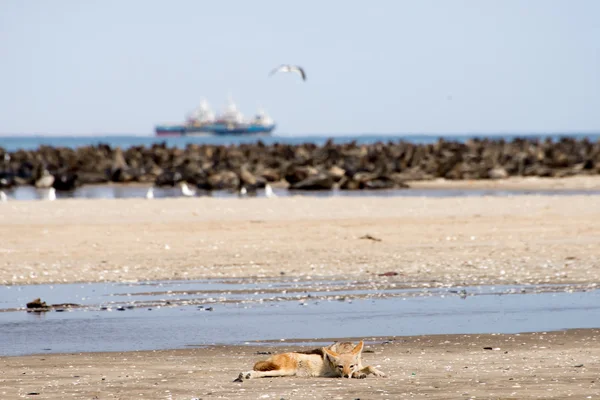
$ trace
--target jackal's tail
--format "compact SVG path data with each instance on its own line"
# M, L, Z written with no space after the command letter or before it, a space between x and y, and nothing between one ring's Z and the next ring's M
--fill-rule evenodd
M259 361L254 365L253 369L256 371L271 371L279 369L279 368L275 363L268 361Z

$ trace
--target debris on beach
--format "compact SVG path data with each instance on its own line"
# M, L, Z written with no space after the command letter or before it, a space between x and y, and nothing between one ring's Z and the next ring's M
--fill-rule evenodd
M460 290L452 290L448 291L451 293L458 294L459 295L461 299L466 299L467 295L467 293L466 289L462 289Z
M362 236L358 239L363 239L375 241L380 242L382 241L382 239L375 237L369 234L367 234Z
M389 271L387 272L386 272L378 274L378 276L384 277L395 276L399 275L399 273L394 271Z
M26 304L27 309L38 309L49 308L49 307L46 303L41 301L41 298L37 298L32 301Z
M49 305L44 301L42 301L40 297L33 300L33 301L26 303L26 307L29 313L31 311L35 312L48 311L52 309L55 309L60 312L65 308L76 307L80 307L80 304L70 303L65 303L53 304Z

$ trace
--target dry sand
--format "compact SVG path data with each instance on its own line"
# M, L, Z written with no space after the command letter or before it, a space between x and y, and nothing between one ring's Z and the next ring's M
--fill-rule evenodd
M600 176L596 175L581 175L561 178L533 177L512 177L508 179L488 180L483 179L473 180L452 180L438 179L419 181L413 181L409 182L410 188L451 189L487 189L510 190L560 191L563 190L580 190L584 191L591 190L600 190Z
M600 282L600 201L598 196L541 196L437 198L394 197L386 198L312 198L308 197L231 199L203 198L90 200L26 201L0 203L0 284L105 281L131 281L151 279L262 276L343 277L362 279L387 271L399 272L398 281L437 284ZM381 241L363 239L368 234Z
M368 377L362 380L351 379L286 377L282 378L264 378L237 383L232 382L241 371L251 369L253 363L268 356L255 354L257 350L274 352L314 348L309 343L303 346L227 347L146 352L45 355L0 358L0 398L5 399L186 399L272 399L276 400L329 399L392 399L415 398L440 399L583 399L600 397L600 330L576 330L575 331L512 335L448 335L398 338L391 344L375 344L365 348L375 352L363 354L363 360L389 374L388 378Z
M396 271L395 281L422 285L500 283L600 283L600 202L597 197L584 195L463 198L321 198L233 199L77 200L8 202L0 205L0 283L5 284L99 281L131 281L151 279L275 276L380 279L376 273ZM600 346L598 329L541 334L428 336L399 338L392 344L374 344L364 358L391 375L386 379L370 377L364 380L281 378L232 383L239 371L249 369L258 358L255 347L232 347L146 352L66 354L0 358L0 398L79 399L236 399L350 399L411 398L459 399L599 398ZM292 349L266 346L261 351ZM315 337L327 337L327 332L315 333ZM362 239L367 234L379 240ZM483 350L487 345L501 350Z

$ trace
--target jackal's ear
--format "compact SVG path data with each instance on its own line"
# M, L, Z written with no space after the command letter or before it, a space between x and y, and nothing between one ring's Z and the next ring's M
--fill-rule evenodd
M330 359L336 359L339 355L339 354L329 349L324 347L322 349L326 357Z
M361 340L354 348L351 352L351 354L356 355L361 353L363 349L364 344L365 343Z

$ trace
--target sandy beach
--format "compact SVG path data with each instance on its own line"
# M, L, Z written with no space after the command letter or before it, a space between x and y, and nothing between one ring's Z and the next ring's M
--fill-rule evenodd
M333 2L180 1L47 2L0 1L0 250L0 400L389 400L408 399L467 400L600 399L600 1L437 1L391 1L366 4ZM285 351L298 354L270 358Z
M476 189L521 190L552 191L569 190L596 190L600 189L600 176L596 175L588 175L586 176L575 176L559 178L529 177L511 177L506 179L491 180L487 179L469 180L471 179L458 180L435 179L431 180L413 181L408 182L411 188L448 189Z
M17 201L0 204L0 283L5 284L25 284L71 282L132 281L155 279L185 279L219 277L267 277L271 276L363 278L390 271L397 272L399 281L428 284L539 283L600 282L600 201L594 196L579 195L553 196L472 197L439 198L423 197L345 197L319 198L299 196L280 198L219 199L206 197L165 199L67 199L54 202L40 201Z
M406 285L430 287L446 285L556 283L600 283L600 203L595 196L577 195L543 196L427 198L421 197L316 198L310 197L231 199L202 198L102 200L18 201L0 204L0 281L3 285L72 282L132 281L155 279L269 277L382 279L378 274L397 271L398 275L386 278ZM370 377L364 380L282 378L233 383L232 379L262 357L255 352L299 349L299 345L219 346L195 349L117 353L49 354L0 358L0 398L87 399L186 399L199 398L282 399L463 398L518 399L597 398L600 394L597 379L600 368L600 331L593 329L516 335L461 335L382 338L365 338L370 345L363 358L391 375L387 379ZM328 337L327 332L315 332L314 337Z
M389 343L368 345L362 359L389 374L387 378L346 379L289 377L283 378L264 378L236 383L232 382L240 372L251 368L253 363L268 356L256 352L276 352L315 348L308 343L301 346L234 346L199 349L145 352L44 355L0 358L0 394L3 399L172 399L176 400L205 399L381 399L425 398L432 399L534 399L598 398L600 394L600 330L575 330L571 331L509 335L447 335L396 338Z

